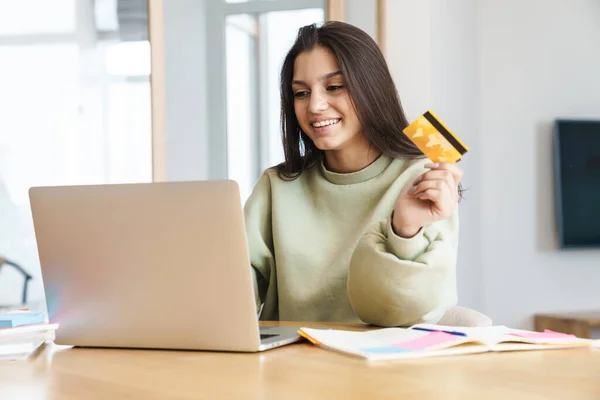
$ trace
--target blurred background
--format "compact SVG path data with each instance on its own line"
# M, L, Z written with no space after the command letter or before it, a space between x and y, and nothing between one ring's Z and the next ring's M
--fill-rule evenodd
M600 37L600 3L596 0L328 0L0 0L0 256L17 264L30 275L27 306L44 310L44 295L28 199L28 188L37 185L89 184L230 178L239 182L244 202L261 171L282 161L279 125L279 70L300 26L336 18L357 25L375 38L385 55L407 114L411 120L430 108L472 149L464 158L466 197L461 204L461 234L458 271L459 303L484 312L499 324L530 328L535 313L600 310L600 250L596 248L561 249L558 242L553 149L553 122L559 118L600 120L600 54L594 50ZM0 270L0 307L20 306L25 275L6 263ZM590 220L599 221L600 211L589 215ZM600 185L597 174L587 185Z

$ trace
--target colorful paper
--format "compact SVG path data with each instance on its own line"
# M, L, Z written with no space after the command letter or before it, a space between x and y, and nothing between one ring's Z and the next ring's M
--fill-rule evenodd
M443 332L436 331L427 334L419 338L403 342L397 343L393 345L399 347L410 350L423 350L434 346L438 346L445 343L450 342L455 342L461 337Z

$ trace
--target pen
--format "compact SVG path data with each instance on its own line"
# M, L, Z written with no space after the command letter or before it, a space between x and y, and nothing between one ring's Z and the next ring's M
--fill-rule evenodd
M413 330L418 330L432 332L442 332L458 336L467 336L465 332L451 331L441 330L433 329L418 327L414 327Z

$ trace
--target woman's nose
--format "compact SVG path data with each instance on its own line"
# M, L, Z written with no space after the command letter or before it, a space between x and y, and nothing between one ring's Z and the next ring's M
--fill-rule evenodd
M317 92L313 91L313 93L311 93L310 104L309 103L310 112L315 113L319 113L324 111L328 109L328 104L327 100L325 96Z

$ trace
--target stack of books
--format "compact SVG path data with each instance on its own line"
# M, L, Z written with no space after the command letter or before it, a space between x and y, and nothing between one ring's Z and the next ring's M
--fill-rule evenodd
M47 322L45 313L39 312L33 312L27 309L18 310L0 313L0 360L24 360L29 358L45 342L54 338L54 331L58 328L58 324L52 324Z

